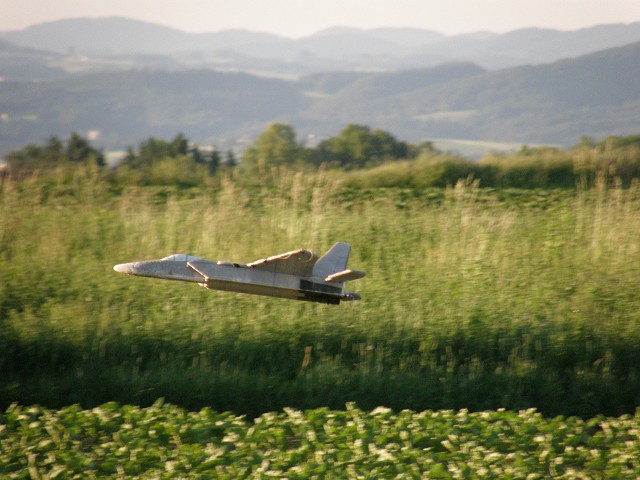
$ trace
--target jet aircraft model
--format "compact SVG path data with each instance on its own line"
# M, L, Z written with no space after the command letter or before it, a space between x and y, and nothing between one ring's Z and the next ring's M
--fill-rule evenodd
M362 298L358 294L344 291L344 283L351 280L356 280L365 276L366 272L346 269L351 246L347 243L337 242L321 257L305 249L300 249L269 257L245 264L222 261L212 261L185 254L174 254L161 259L120 264L113 266L116 272L145 277L193 282L210 289L277 297L337 305L342 301L353 301Z

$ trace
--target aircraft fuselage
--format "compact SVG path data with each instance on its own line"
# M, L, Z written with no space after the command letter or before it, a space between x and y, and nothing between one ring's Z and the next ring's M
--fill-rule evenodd
M331 284L319 278L305 277L272 271L266 271L249 267L243 264L220 261L210 261L184 255L185 260L172 260L166 259L135 262L116 265L113 269L118 272L138 276L197 283L208 289L293 299L338 305L341 301L359 300L359 295L343 291L343 283L335 282Z

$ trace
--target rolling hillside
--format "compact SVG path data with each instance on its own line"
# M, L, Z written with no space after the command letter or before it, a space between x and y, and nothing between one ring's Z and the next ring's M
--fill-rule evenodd
M374 87L387 75L375 75L362 79L331 96L317 100L302 116L300 123L328 128L327 118L334 121L372 123L395 132L403 138L415 139L437 137L568 144L575 141L583 134L599 137L614 133L622 134L636 132L640 126L637 121L640 113L640 85L636 80L640 74L640 42L625 47L613 49L581 57L538 66L530 66L473 74L447 79L438 83L428 83L404 92L401 79L390 84L398 87L382 93ZM403 78L416 73L404 72Z
M180 131L196 142L234 148L276 121L292 124L302 138L311 133L320 138L335 134L348 123L359 123L388 130L401 139L413 142L436 138L450 138L528 143L575 144L582 134L597 137L638 132L640 111L640 43L543 65L488 71L470 63L457 63L431 68L388 73L341 72L307 76L295 82L246 74L205 70L134 70L86 75L53 81L0 83L0 143L3 152L54 135L65 136L75 130L81 133L97 131L97 145L112 149L123 148L151 135L168 138Z
M16 80L27 81L36 79L41 80L49 80L66 76L67 74L59 65L61 59L60 55L49 52L18 46L0 38L0 78L5 81L8 80Z
M90 131L100 132L99 144L112 148L120 148L137 143L148 136L171 137L180 132L197 141L224 141L230 134L234 139L255 133L266 124L284 115L292 114L304 108L306 102L295 83L237 73L225 73L201 70L173 72L159 71L131 71L86 75L58 81L32 83L20 82L6 82L0 85L0 103L4 120L0 124L0 144L6 149L45 139L51 135L65 136L72 131L86 133Z

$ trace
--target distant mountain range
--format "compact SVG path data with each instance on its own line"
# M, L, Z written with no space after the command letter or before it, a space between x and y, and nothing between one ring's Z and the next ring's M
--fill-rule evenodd
M91 135L96 144L112 150L136 144L151 135L169 139L180 131L195 142L239 149L274 120L294 125L301 138L311 142L335 134L350 122L388 130L401 139L413 142L437 138L573 145L583 135L599 137L640 132L640 24L602 26L571 32L530 29L503 34L480 33L450 37L426 30L398 29L357 30L337 27L297 41L259 33L235 31L196 35L131 20L114 18L95 20L67 20L0 34L0 132L0 154L34 141L39 143L54 134L64 137L73 131Z
M450 62L471 62L489 70L528 64L546 63L640 41L640 23L603 25L572 31L528 28L501 34L482 32L450 36L428 30L401 28L384 28L365 30L341 27L331 28L310 36L298 39L285 38L270 34L236 30L197 34L185 32L154 24L123 18L71 19L40 24L18 31L0 33L0 37L16 45L72 57L82 56L87 67L119 68L136 66L146 61L155 66L228 69L295 76L326 71L362 69L372 71L424 68Z

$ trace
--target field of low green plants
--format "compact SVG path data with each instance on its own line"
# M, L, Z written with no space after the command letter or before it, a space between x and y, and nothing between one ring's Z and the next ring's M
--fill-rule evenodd
M559 478L574 479L590 478L631 479L640 476L640 414L612 418L600 417L585 421L576 417L547 419L534 410L469 412L448 410L415 412L407 410L395 413L384 407L365 412L350 404L340 411L323 408L303 411L286 408L282 413L266 413L252 420L228 413L219 413L207 408L192 412L160 402L146 408L109 403L87 410L74 406L53 410L37 407L11 406L0 418L0 475L4 478L222 478L399 478L458 479L470 478L531 479Z

